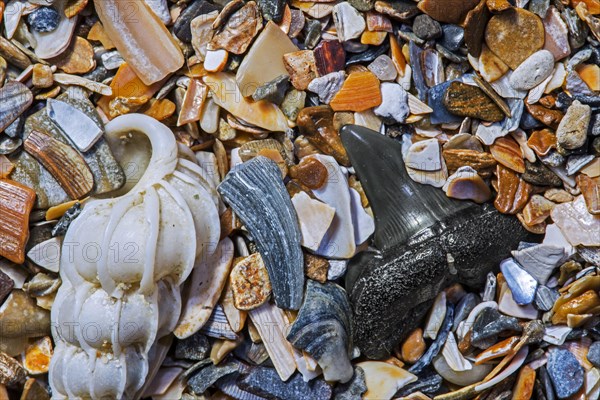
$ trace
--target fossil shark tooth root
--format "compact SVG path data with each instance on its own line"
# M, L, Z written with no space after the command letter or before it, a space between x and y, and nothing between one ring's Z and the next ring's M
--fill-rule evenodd
M322 284L312 280L308 280L306 293L304 302L296 319L293 324L287 337L288 341L297 348L304 350L316 359L323 372L326 381L339 381L343 383L348 382L352 377L354 371L349 359L352 349L351 326L351 311L347 296L344 290L336 284L331 282Z
M259 156L233 168L218 187L219 192L243 223L255 241L267 269L272 286L274 298L278 308L298 310L302 302L304 284L303 255L300 245L301 233L295 210L281 178L281 173L276 163L265 157Z
M456 282L473 287L483 283L488 272L497 268L501 260L509 255L507 249L516 248L520 241L536 241L534 236L526 231L518 220L501 214L488 204L480 206L475 203L450 199L440 190L413 182L408 176L403 162L400 142L363 127L347 124L340 131L342 140L371 205L375 218L374 243L381 254L358 254L350 263L346 286L353 311L353 330L355 343L368 358L379 359L386 357L397 344L420 323L436 295L447 286Z

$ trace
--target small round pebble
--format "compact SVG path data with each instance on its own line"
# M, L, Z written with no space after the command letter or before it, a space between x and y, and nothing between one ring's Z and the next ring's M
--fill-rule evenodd
M573 395L578 392L583 385L584 381L584 373L583 369L573 354L568 350L560 348L554 348L549 351L547 366L547 370L555 390L556 394L559 399L563 399Z
M31 28L36 31L41 33L54 31L57 28L60 21L60 15L54 8L42 6L28 15L28 22Z
M597 341L593 343L590 347L587 355L588 361L597 368L600 368L600 341Z
M442 29L439 23L426 14L421 14L414 19L413 28L413 32L420 38L424 40L433 39L441 37L442 33Z
M514 89L521 90L529 90L540 84L543 81L553 72L554 64L554 56L548 50L541 50L536 52L529 57L515 69L510 77L509 82Z

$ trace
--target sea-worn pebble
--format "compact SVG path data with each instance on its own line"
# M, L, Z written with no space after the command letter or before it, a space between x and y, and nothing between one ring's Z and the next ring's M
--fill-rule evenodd
M281 0L259 0L258 3L265 19L266 20L272 20L278 23L283 19L286 2Z
M419 13L419 10L413 1L401 0L399 1L388 2L386 1L376 1L374 6L375 10L381 13L388 15L394 19L404 21L414 17Z
M58 26L60 21L60 15L54 8L50 7L43 6L38 8L28 15L27 20L31 28L36 31L42 33L55 31Z
M542 129L533 131L530 136L527 143L529 147L535 151L538 156L544 156L548 154L551 150L556 148L557 141L556 136L553 132L548 129Z
M382 100L381 104L374 108L374 113L384 119L400 123L404 123L410 112L408 104L408 94L401 86L395 83L385 82L381 84L381 92Z
M495 207L502 213L515 214L523 208L527 202L534 188L528 183L523 180L513 171L501 165L498 165L496 174L498 179L498 194L494 202Z
M549 217L552 210L556 204L548 200L542 196L537 194L532 196L522 211L523 219L525 223L530 226L540 224L544 222Z
M541 19L536 15L526 10L519 8L514 8L493 16L486 27L485 40L488 47L502 60L512 69L516 69L524 60L543 47L545 35L544 28Z
M443 156L450 173L455 173L461 166L468 166L477 171L480 176L485 177L490 176L495 169L497 162L491 154L486 152L470 149L451 149L453 148L448 149L445 147L443 151Z
M534 185L543 186L547 186L562 187L562 180L553 172L541 162L531 163L526 160L525 163L526 168L525 171L521 176L524 181Z
M513 295L515 302L520 305L526 305L533 302L538 283L532 276L519 265L517 263L514 259L510 258L501 262L500 268Z
M310 398L318 399L323 398L330 398L332 394L332 390L331 386L321 379L315 379L310 382L305 382L301 374L297 373L285 382L281 380L275 369L259 366L250 369L248 373L241 378L238 382L238 386L246 391L261 397L276 399L303 400Z
M534 53L521 63L512 73L509 81L512 87L517 90L528 90L533 88L538 85L552 74L554 67L554 56L547 50L541 50Z
M503 76L510 68L497 56L485 45L483 45L479 59L479 71L484 79L488 82L493 82L497 80Z
M460 0L451 0L447 1L441 0L421 0L418 5L419 9L430 16L437 21L455 24L457 24L463 21L467 13L476 6L480 2L477 0L468 0L464 1Z
M495 122L500 121L504 119L504 115L495 103L478 87L469 85L454 80L448 87L443 100L445 106L450 113L460 116L478 118L486 121Z
M509 136L497 138L490 148L490 152L497 162L514 171L520 173L524 173L526 169L525 164L520 147L516 141Z
M426 349L426 344L423 338L423 332L421 328L417 328L412 332L409 335L402 344L401 349L401 354L403 360L409 363L414 363L422 356Z
M17 360L3 352L0 352L0 385L12 386L16 386L23 383L27 377L27 373L25 370Z
M546 367L556 393L559 399L564 399L578 392L583 385L584 381L584 371L573 354L566 349L558 348L551 348L548 357L548 362Z
M312 92L317 94L321 102L325 104L329 104L334 96L341 88L345 79L345 71L339 71L337 72L333 72L323 76L314 79L308 84L307 89Z
M575 100L568 109L561 121L558 127L556 134L558 144L568 150L580 148L586 142L587 132L591 117L591 109L589 105L582 104L577 100Z
M440 24L425 13L416 17L413 22L413 32L420 38L424 40L436 39L442 36L442 28Z
M346 53L341 43L336 40L322 40L314 49L314 55L318 73L321 76L334 72L344 70L345 62Z
M361 13L348 2L341 2L333 7L333 19L336 29L337 35L340 41L343 42L360 37L362 33L366 28L366 23Z
M596 341L590 345L587 356L588 361L597 368L600 368L600 341Z
M442 26L443 35L440 42L444 47L451 51L458 51L464 43L465 32L463 28L457 25L450 24L446 24Z
M375 60L368 65L368 69L376 75L379 80L384 81L391 81L395 80L397 75L397 71L392 59L388 55L383 54L378 56Z

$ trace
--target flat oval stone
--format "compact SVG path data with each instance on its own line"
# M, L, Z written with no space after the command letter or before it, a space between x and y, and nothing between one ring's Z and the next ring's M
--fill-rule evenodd
M510 77L509 81L512 87L517 90L528 90L533 88L538 85L547 78L553 72L554 64L554 57L552 53L547 50L540 50L531 55L516 68Z
M572 353L565 349L559 348L554 348L550 350L548 357L547 370L555 390L556 394L559 399L563 399L575 394L583 386L584 380L584 371L580 364Z
M478 4L480 0L421 0L418 5L419 9L437 21L456 24L460 23L465 18L466 14Z
M539 50L543 47L545 38L545 33L542 21L538 16L524 9L515 8L493 16L488 23L485 34L485 41L489 48L512 69L516 69L520 64L535 52Z
M480 88L462 83L454 80L449 86L444 96L443 103L450 113L461 116L477 118L483 120L493 122L497 122L504 119L504 114L500 109Z

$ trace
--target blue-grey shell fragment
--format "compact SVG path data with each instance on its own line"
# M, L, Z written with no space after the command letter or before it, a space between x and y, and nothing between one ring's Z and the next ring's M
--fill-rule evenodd
M265 157L260 156L248 161L233 168L218 188L219 192L239 217L255 241L267 269L271 283L275 301L278 307L285 309L299 310L302 301L304 284L303 255L300 245L301 235L296 213L281 177L281 173L276 163Z
M348 382L352 377L354 372L350 361L350 356L352 349L351 334L351 308L345 291L338 285L330 282L323 284L309 279L307 286L306 297L297 317L286 339L295 347L304 350L316 359L323 372L325 380L329 382L337 381Z

